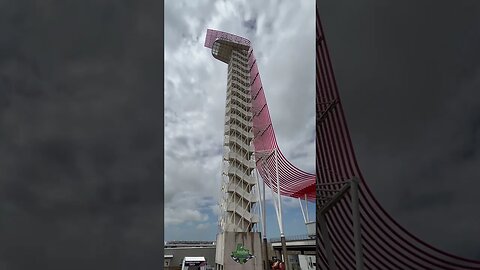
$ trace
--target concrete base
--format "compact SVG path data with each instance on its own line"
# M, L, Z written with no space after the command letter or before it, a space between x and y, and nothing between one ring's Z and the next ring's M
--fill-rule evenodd
M262 245L260 233L256 232L224 232L217 235L216 250L216 270L263 270ZM232 259L231 255L237 248L237 244L242 244L246 250L247 248L250 254L254 255L254 258L250 259L244 264L240 264Z

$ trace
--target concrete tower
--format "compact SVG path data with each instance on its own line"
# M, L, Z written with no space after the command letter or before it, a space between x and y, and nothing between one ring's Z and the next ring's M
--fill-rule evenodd
M233 35L208 29L205 46L212 48L212 56L228 65L226 104L225 117L223 165L220 208L222 212L219 224L220 230L217 236L217 244L216 261L217 269L262 269L262 260L260 236L256 229L256 225L259 221L256 188L257 181L253 174L255 167L255 162L253 140L253 120L250 84L250 74L248 65L249 41ZM243 263L236 262L234 254L239 245L255 257Z
M232 50L228 66L228 76L225 121L224 154L224 159L222 189L224 196L221 203L223 214L220 221L221 230L235 232L250 232L258 221L258 216L253 212L253 207L257 200L257 196L254 192L254 188L256 181L252 174L255 167L255 163L253 154L254 150L252 142L253 137L252 126L251 98L249 88L249 75L247 67L247 50ZM218 48L220 43L216 42L213 49Z

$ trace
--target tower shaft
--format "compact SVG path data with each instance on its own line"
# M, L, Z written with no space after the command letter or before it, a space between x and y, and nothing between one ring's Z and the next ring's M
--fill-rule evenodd
M251 101L247 55L247 51L240 49L232 49L228 63L227 92L226 99L224 145L223 168L223 180L222 185L223 197L221 201L223 213L220 223L222 231L241 232L248 232L253 231L254 226L259 220L257 214L253 212L253 206L257 201L257 197L254 193L254 188L256 181L252 174L255 167L254 156L252 122Z
M224 136L224 143L223 166L220 204L222 213L220 217L220 231L217 235L215 261L217 270L259 270L263 268L262 261L261 237L256 225L259 221L257 202L258 203L257 182L253 174L255 167L253 122L251 86L249 63L250 42L243 38L223 32L208 29L206 38L205 46L211 48L213 57L229 65L228 67Z

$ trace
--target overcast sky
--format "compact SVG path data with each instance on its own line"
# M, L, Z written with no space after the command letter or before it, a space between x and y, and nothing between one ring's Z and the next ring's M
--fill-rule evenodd
M321 4L321 14L336 76L354 146L363 174L377 198L392 216L414 234L442 249L471 258L480 259L480 178L480 2L475 0L421 1L338 0L334 1L323 0Z
M210 50L203 46L207 28L224 31L248 38L253 46L279 144L286 157L303 170L314 173L315 153L314 135L315 89L314 75L315 5L313 1L294 2L258 1L166 1L165 6L165 232L165 240L214 240L217 232L217 204L220 188L227 75L227 65L213 58ZM307 234L298 201L285 199L285 229L287 235ZM280 237L273 207L267 208L269 221L267 231L268 237ZM314 205L310 204L310 217L314 217Z

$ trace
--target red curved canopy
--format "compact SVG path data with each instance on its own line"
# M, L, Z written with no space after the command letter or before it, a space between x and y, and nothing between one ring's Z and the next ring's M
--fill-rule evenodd
M373 195L361 173L359 166L356 160L345 117L335 79L317 7L316 28L317 47L316 51L317 109L316 150L316 172L319 186L325 186L355 178L360 179L359 191L361 235L364 263L364 269L436 269L453 270L480 269L480 261L463 258L443 251L436 248L410 233L392 218L379 203ZM355 258L352 213L350 201L350 194L325 214L337 269L355 269ZM324 241L319 233L321 228L317 227L317 264L322 269L333 269L328 264ZM317 225L321 224L318 219L322 204L321 197L330 195L324 189L317 189Z
M275 191L277 191L276 176L276 171L277 165L280 187L280 194L290 197L297 198L306 198L311 201L315 201L315 174L308 173L298 168L288 161L279 148L277 143L273 126L270 116L268 106L255 57L249 40L238 36L220 31L208 29L205 41L205 47L212 48L214 42L218 39L234 42L249 46L248 55L248 66L250 74L250 87L252 102L253 126L254 137L253 142L255 150L256 164L257 169L265 183Z

